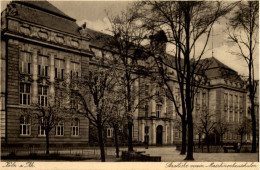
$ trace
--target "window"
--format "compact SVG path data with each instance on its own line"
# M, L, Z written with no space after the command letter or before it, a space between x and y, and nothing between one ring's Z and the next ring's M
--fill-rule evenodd
M160 87L158 86L156 86L156 96L160 96Z
M55 128L56 132L56 136L63 136L64 134L64 123L63 122L59 122L56 126L56 130Z
M55 60L55 78L58 79L64 79L64 69L65 71L64 67L65 69L65 64L64 60L56 59Z
M27 136L31 134L31 120L29 116L23 116L23 114L20 118L20 135L27 135Z
M77 118L73 119L73 120L71 124L71 135L74 136L79 136L79 120L80 119Z
M181 97L179 88L177 88L175 89L176 97L175 95L176 100L175 98L177 105L177 107L180 102L180 95Z
M30 74L31 74L31 53L25 52L21 52L20 55L20 59L19 61L20 67L19 69L21 73Z
M46 122L43 117L40 121L40 125L38 127L38 132L39 136L45 136L46 135L45 132Z
M20 104L25 105L30 105L30 99L31 101L30 96L30 84L22 83L20 83Z
M229 117L229 122L233 122L233 112L230 112Z
M149 107L147 103L145 106L145 118L148 118L148 113Z
M71 74L71 79L76 78L80 77L79 76L79 70L80 66L79 63L71 62L71 71L70 76Z
M145 96L148 96L149 94L149 85L145 85Z
M203 93L202 96L202 104L205 105L206 105L206 93Z
M110 138L113 136L113 128L107 128L107 137Z
M48 76L48 57L46 56L39 56L38 59L38 75L43 76Z
M226 93L224 93L224 105L227 105L228 103L228 94Z
M161 111L162 105L158 104L156 106L156 117L159 118L160 118Z
M38 103L43 106L47 106L47 101L48 103L47 98L48 90L48 86L44 86L40 85L38 87Z
M196 105L199 105L200 103L200 92L198 90L198 93L196 95Z
M232 108L233 104L233 96L234 95L230 94L230 99L229 104Z
M238 107L238 97L239 96L235 95L235 107Z

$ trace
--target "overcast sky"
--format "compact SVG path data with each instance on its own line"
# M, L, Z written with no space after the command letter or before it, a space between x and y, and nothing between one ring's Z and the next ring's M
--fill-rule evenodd
M49 1L54 5L66 14L76 19L78 24L80 25L86 21L87 23L87 27L94 29L99 31L106 32L106 29L110 26L105 10L111 11L114 14L118 14L120 11L125 9L128 4L132 3L128 1L105 1L107 2L101 1ZM230 51L236 50L232 44L227 43L227 36L224 32L226 27L226 23L223 18L220 22L215 24L213 28L214 28L214 35L213 40L214 44L213 47L214 53L214 57L222 62L236 71L240 74L247 74L247 68L244 60L242 60L237 57L230 54ZM212 40L211 38L208 45L208 49L203 58L212 56ZM259 58L258 56L255 64L256 68L255 72L258 80L259 70ZM1 1L1 12L6 6L9 1ZM171 51L170 46L166 50ZM257 54L259 54L258 49L257 50Z

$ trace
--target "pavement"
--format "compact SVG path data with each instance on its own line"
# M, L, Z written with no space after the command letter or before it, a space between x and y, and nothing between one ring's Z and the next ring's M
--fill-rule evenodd
M194 161L192 162L258 162L259 157L258 153L194 153ZM149 149L145 149L145 147L134 147L135 152L136 151L145 151L145 154L149 154L151 156L161 156L162 163L163 162L183 162L186 156L184 155L179 155L180 151L176 150L176 146L161 146L163 147L150 146ZM64 155L70 156L75 158L75 156L87 158L85 160L81 160L79 161L95 162L99 162L100 160L100 156L99 155L100 153L98 148L93 149L89 148L87 149L80 149L66 150L60 151L60 155ZM109 162L115 162L120 161L120 158L116 158L115 153L115 148L113 147L106 147L106 161ZM122 148L122 147L121 146L120 151L125 150L127 150L126 146ZM16 155L19 155L22 157L22 153ZM56 161L54 160L47 160L50 161ZM52 152L50 153L54 153L56 152ZM2 152L2 156L4 155ZM121 156L121 151L120 154Z

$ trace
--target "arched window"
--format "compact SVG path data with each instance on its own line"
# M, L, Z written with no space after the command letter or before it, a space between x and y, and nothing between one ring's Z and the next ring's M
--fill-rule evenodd
M28 136L31 135L31 120L29 116L25 116L23 114L20 118L20 135L24 135Z
M77 118L73 119L73 120L71 124L71 135L74 136L79 136L79 120L80 119Z

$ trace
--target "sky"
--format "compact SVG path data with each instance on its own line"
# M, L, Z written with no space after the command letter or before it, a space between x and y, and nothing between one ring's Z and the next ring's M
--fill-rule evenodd
M122 10L126 9L127 5L132 3L129 1L56 1L49 1L51 3L66 14L73 18L77 19L77 24L80 25L86 22L88 27L92 29L106 33L108 33L107 29L109 29L110 25L108 18L105 11L108 11L114 15L119 14ZM227 36L224 31L226 28L226 20L222 18L219 22L214 24L213 29L213 39L211 38L208 44L207 51L202 58L212 57L212 40L213 42L213 49L214 53L213 56L225 64L239 73L243 75L247 75L248 71L247 66L244 60L238 57L231 54L230 52L238 49L232 44L228 43ZM257 57L255 63L255 73L256 79L259 79L259 57ZM1 12L5 8L9 1L1 1ZM171 52L171 47L167 45L167 51ZM202 46L203 42L198 42L198 47ZM256 54L259 56L259 47Z

